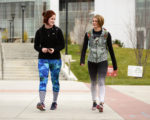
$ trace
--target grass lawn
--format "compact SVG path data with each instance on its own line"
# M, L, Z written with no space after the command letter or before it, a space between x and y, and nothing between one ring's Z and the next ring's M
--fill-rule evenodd
M127 75L127 71L128 65L136 65L136 61L135 54L133 49L125 48L114 48L116 58L118 67L118 75L115 77L106 77L106 84L111 85L150 85L150 58L146 67L146 72L145 70L144 76L143 78L139 78L129 77ZM90 80L87 67L87 54L86 57L86 62L85 66L82 66L82 67L78 64L80 64L80 47L77 45L69 45L68 48L68 54L71 54L73 59L77 61L76 62L72 62L71 65L71 69L74 74L75 74L79 81L86 82L90 82ZM109 56L108 61L109 65L112 65L110 57ZM65 51L64 49L63 52Z

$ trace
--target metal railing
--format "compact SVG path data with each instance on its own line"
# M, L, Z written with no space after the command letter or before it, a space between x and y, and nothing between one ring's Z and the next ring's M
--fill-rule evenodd
M0 55L1 61L1 78L3 81L4 77L4 68L3 64L4 66L4 61L3 56L2 45L0 41L0 53L1 57Z

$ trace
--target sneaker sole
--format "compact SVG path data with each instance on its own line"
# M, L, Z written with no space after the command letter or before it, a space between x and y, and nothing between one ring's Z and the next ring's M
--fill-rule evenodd
M41 111L45 111L45 108L44 110L42 106L37 106L37 110L38 109Z
M102 107L99 105L97 105L97 110L98 108L99 112L103 112L103 107Z
M56 110L58 108L56 107L55 109L51 109L50 107L50 110Z
M93 111L97 109L96 107L92 107L92 109Z

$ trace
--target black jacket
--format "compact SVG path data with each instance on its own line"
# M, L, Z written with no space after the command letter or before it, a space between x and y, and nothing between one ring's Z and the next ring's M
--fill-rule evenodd
M41 59L59 59L61 58L60 53L60 52L65 46L63 34L60 28L59 28L55 26L51 27L53 28L47 29L46 29L44 25L39 29L37 31L35 37L34 46L35 50L39 52L39 54L38 58ZM42 52L42 48L54 48L54 53L52 54L48 53L44 53Z

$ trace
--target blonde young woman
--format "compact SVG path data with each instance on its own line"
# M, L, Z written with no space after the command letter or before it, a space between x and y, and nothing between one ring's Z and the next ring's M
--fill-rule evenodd
M85 63L85 58L87 47L89 47L88 64L88 69L91 81L91 91L93 103L92 108L92 110L96 110L96 108L100 111L98 112L103 112L104 99L105 95L105 79L107 71L108 64L107 57L108 51L109 51L111 58L113 66L114 71L116 72L117 68L116 57L115 59L114 51L112 46L112 42L110 33L105 29L103 28L104 20L103 16L99 15L94 15L92 23L93 27L94 28L85 34L83 46L81 55L80 64L82 67ZM99 92L99 104L97 104L97 92L96 88L98 82Z

